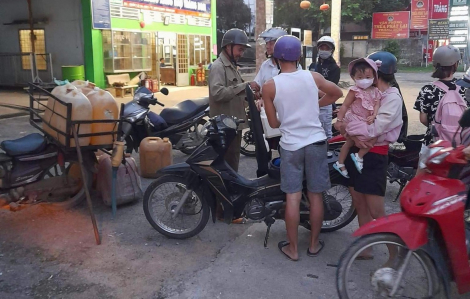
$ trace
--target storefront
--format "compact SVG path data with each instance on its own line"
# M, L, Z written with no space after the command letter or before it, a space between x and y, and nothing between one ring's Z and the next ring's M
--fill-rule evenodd
M106 75L124 73L128 73L132 76L143 71L155 78L159 78L162 83L180 86L186 86L190 84L190 76L200 63L206 66L216 57L216 23L215 0L82 0L82 5L85 48L85 66L86 78L102 87L106 87Z

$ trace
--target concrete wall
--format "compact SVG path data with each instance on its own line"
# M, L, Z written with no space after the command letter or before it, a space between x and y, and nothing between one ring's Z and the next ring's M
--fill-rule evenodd
M53 69L54 77L60 79L62 75L61 66L66 65L80 65L84 64L82 14L80 0L32 0L33 19L39 19L48 18L48 23L35 25L35 29L45 29L46 52L51 53L52 57ZM13 25L2 25L17 20L28 20L28 9L26 0L0 0L0 53L20 53L19 35L18 32L21 29L29 29L29 24Z
M341 44L344 49L344 54L342 58L342 64L348 63L352 60L356 58L364 57L373 52L382 50L386 45L389 40L384 40L372 39L370 40L345 41L341 41ZM399 64L404 64L412 66L420 66L422 62L422 39L401 39L396 41L399 43L401 52L400 55Z

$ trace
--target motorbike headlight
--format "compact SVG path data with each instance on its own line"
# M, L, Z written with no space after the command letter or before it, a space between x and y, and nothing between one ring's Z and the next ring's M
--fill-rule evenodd
M223 119L223 121L224 125L228 127L233 129L237 129L237 125L235 121L230 117L227 117Z

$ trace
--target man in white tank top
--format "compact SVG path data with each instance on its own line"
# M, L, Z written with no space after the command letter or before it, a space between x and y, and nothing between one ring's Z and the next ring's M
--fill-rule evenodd
M308 71L297 70L297 65L301 55L301 43L299 39L291 35L279 37L274 47L274 56L281 69L281 74L266 82L263 87L263 97L266 113L271 128L279 128L281 132L280 150L281 160L281 190L286 193L287 202L285 217L288 241L281 241L278 245L279 250L288 258L295 261L299 258L297 246L300 209L304 177L306 178L310 208L311 239L307 252L307 256L317 256L324 247L324 242L318 239L323 219L323 209L322 192L330 189L329 172L326 151L327 153L326 135L319 118L320 107L332 104L342 96L341 89L318 73L312 73ZM319 88L326 94L319 101L318 96Z

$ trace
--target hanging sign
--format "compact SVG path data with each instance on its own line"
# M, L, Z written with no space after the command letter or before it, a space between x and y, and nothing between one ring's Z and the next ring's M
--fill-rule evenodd
M400 11L398 12L385 12L373 13L372 38L375 39L404 39L409 38L409 25L410 11Z
M428 0L412 0L411 3L411 12L410 29L415 30L423 30L427 29L428 25L428 20L429 4Z

